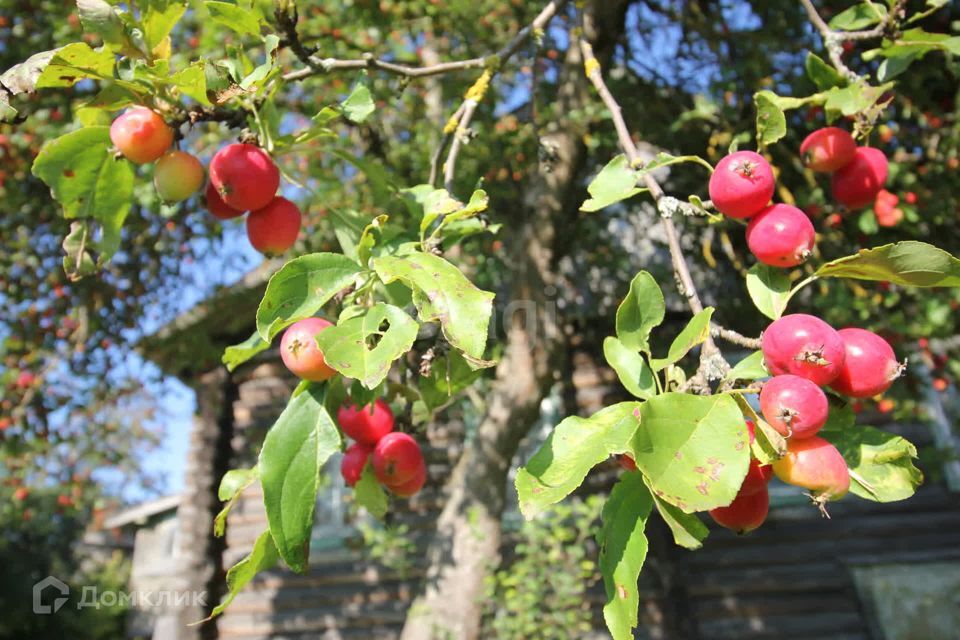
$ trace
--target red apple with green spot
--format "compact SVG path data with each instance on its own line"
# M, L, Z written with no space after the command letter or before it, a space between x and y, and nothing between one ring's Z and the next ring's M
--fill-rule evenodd
M302 379L320 383L336 375L336 371L326 363L322 352L316 342L316 336L333 324L324 319L312 317L301 320L288 327L282 336L280 346L280 352L281 358L285 365L293 374Z

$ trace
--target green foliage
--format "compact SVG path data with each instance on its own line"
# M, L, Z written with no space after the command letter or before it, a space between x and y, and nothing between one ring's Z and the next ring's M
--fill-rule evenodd
M751 299L758 310L772 320L779 319L783 314L791 295L791 283L789 278L783 270L758 263L751 267L746 276L746 286Z
M218 617L232 602L236 596L259 572L269 569L276 565L279 559L278 551L271 536L270 531L265 531L257 537L251 553L228 570L226 577L228 593L224 600L212 610L210 618Z
M292 570L302 573L307 570L309 541L313 525L313 516L319 487L320 471L328 458L340 448L341 441L339 431L323 404L323 389L313 386L292 399L266 436L259 458L260 475L270 532L280 556Z
M639 423L640 403L626 402L607 407L588 418L570 416L557 425L544 444L517 473L515 481L521 511L528 520L565 497L581 485L589 470L613 454L624 452Z
M614 157L598 174L587 187L591 197L581 205L580 210L586 212L594 212L621 201L625 200L646 190L636 186L638 179L638 172L631 167L625 155L621 154Z
M687 513L728 505L734 498L746 474L750 450L747 430L736 401L726 394L704 397L678 393L667 393L643 403L640 408L640 426L629 445L638 468L648 480L654 493Z
M283 329L298 320L312 316L339 292L353 283L361 272L360 265L340 254L326 253L317 253L298 257L288 262L271 277L257 312L257 328L262 340L269 342Z
M617 374L619 379L628 392L640 399L645 400L650 398L657 393L657 382L654 373L641 355L627 348L618 338L608 337L604 341L604 357Z
M907 286L926 287L953 287L960 286L960 260L943 250L928 244L916 241L903 241L901 242L863 250L854 255L838 259L825 264L816 270L816 275L823 277L839 277L866 280L879 280Z
M374 517L382 520L388 511L388 499L386 493L373 472L372 466L368 463L364 468L362 475L354 488L354 499L357 506L361 507Z
M511 546L514 554L501 568L488 578L483 637L499 640L564 640L585 635L592 629L592 618L588 596L590 587L598 579L596 562L589 555L588 541L596 534L598 520L603 502L601 496L591 496L585 500L573 499L530 521L525 521L519 531L508 535L517 539Z
M439 321L444 335L450 344L462 352L468 363L476 367L490 366L483 358L486 347L488 327L492 311L493 294L479 289L464 276L460 270L442 258L427 253L412 253L403 257L385 256L373 260L373 268L384 283L399 281L412 290L414 303L418 310L421 322Z
M653 503L652 494L647 490L640 472L631 472L621 475L602 510L603 523L598 539L601 545L599 564L604 579L607 601L603 611L605 620L614 640L628 640L633 638L633 629L638 625L639 597L638 579L647 554L648 543L644 531Z
M649 338L651 331L663 322L665 311L665 301L659 285L651 274L642 270L631 281L629 292L618 308L616 314L616 337L629 349L649 352Z

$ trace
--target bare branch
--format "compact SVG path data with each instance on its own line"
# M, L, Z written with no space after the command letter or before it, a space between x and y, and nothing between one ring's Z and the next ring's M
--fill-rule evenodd
M589 42L581 37L579 42L584 59L584 65L586 74L611 114L617 134L619 144L632 166L639 166L642 161L622 114L622 109L604 81L601 67ZM677 230L671 217L661 213L661 222L665 232L680 293L686 298L691 311L696 314L704 310L684 256ZM729 367L712 337L708 336L701 351L700 366L695 376L689 379L685 387L707 392L709 380L720 378ZM648 172L644 172L642 180L659 207L665 193L654 177Z
M747 348L757 350L761 348L762 342L760 338L752 338L743 335L735 331L725 328L711 322L710 332L713 337L722 339L730 343Z
M415 78L438 75L462 70L492 68L499 69L513 56L530 36L543 28L563 6L567 4L567 0L551 0L532 22L521 30L500 50L492 56L440 63L427 66L412 66L389 61L367 54L360 59L319 58L311 54L305 59L298 55L309 67L287 73L283 77L283 81L294 81L317 75L347 70L376 69L404 77ZM287 32L287 39L293 50L293 41L299 42L299 38Z

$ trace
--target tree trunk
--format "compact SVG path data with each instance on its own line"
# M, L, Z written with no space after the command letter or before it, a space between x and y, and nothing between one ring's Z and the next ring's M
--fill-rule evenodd
M427 552L428 571L423 590L410 608L401 640L449 639L472 640L479 638L486 576L498 564L501 524L509 468L520 442L539 415L540 404L555 381L556 372L563 366L565 340L555 306L548 298L550 289L556 286L555 247L558 233L577 213L581 192L577 180L585 159L583 132L567 121L542 126L542 142L552 156L549 166L542 166L525 199L526 213L522 226L509 239L513 271L512 285L503 320L507 335L505 352L497 370L485 417L452 472L446 486L448 498L439 517L435 536ZM609 56L622 26L627 1L596 0L587 10L587 31L600 55ZM577 46L568 50L558 89L557 114L580 111L591 97Z

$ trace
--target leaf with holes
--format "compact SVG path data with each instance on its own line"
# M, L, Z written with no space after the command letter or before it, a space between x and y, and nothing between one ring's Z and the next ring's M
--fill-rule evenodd
M851 472L850 492L862 498L878 502L892 502L906 499L912 496L923 481L923 475L913 462L917 457L917 448L901 436L867 426L848 425L838 430L828 423L818 434L836 446L844 458Z
M644 530L652 509L653 501L640 473L631 472L622 474L612 490L602 510L602 525L598 535L600 547L599 565L606 593L606 601L603 611L605 622L614 640L630 640L634 638L633 631L638 623L639 596L638 579L647 554L648 543Z
M698 396L680 393L666 393L642 403L640 425L631 442L632 453L638 467L646 477L656 495L688 513L729 505L736 495L746 474L750 456L749 437L742 414L735 400L730 395Z
M565 419L557 425L546 441L517 474L515 481L521 511L526 518L530 519L551 505L560 501L581 485L589 470L613 454L625 452L638 425L640 403L624 402L605 408L587 418L572 416Z
M353 283L362 270L360 265L343 255L331 253L315 253L302 256L289 261L270 278L256 317L258 334L269 343L282 329L299 320L312 316L338 293Z
M383 282L388 283L399 280L413 291L415 304L422 322L439 321L444 335L450 344L461 351L475 368L494 364L483 360L485 350L494 294L477 288L456 267L440 257L418 252L401 257L385 256L374 259L373 267Z
M317 335L316 339L327 363L343 375L358 380L369 389L373 389L385 379L393 362L409 351L417 335L419 327L418 323L401 309L387 304L379 303L357 316L344 320Z
M341 442L338 428L324 406L323 386L311 386L291 400L265 437L258 461L266 512L271 534L280 555L291 569L299 573L305 572L308 564L309 543L313 527L314 512L323 466L332 454L339 451Z

